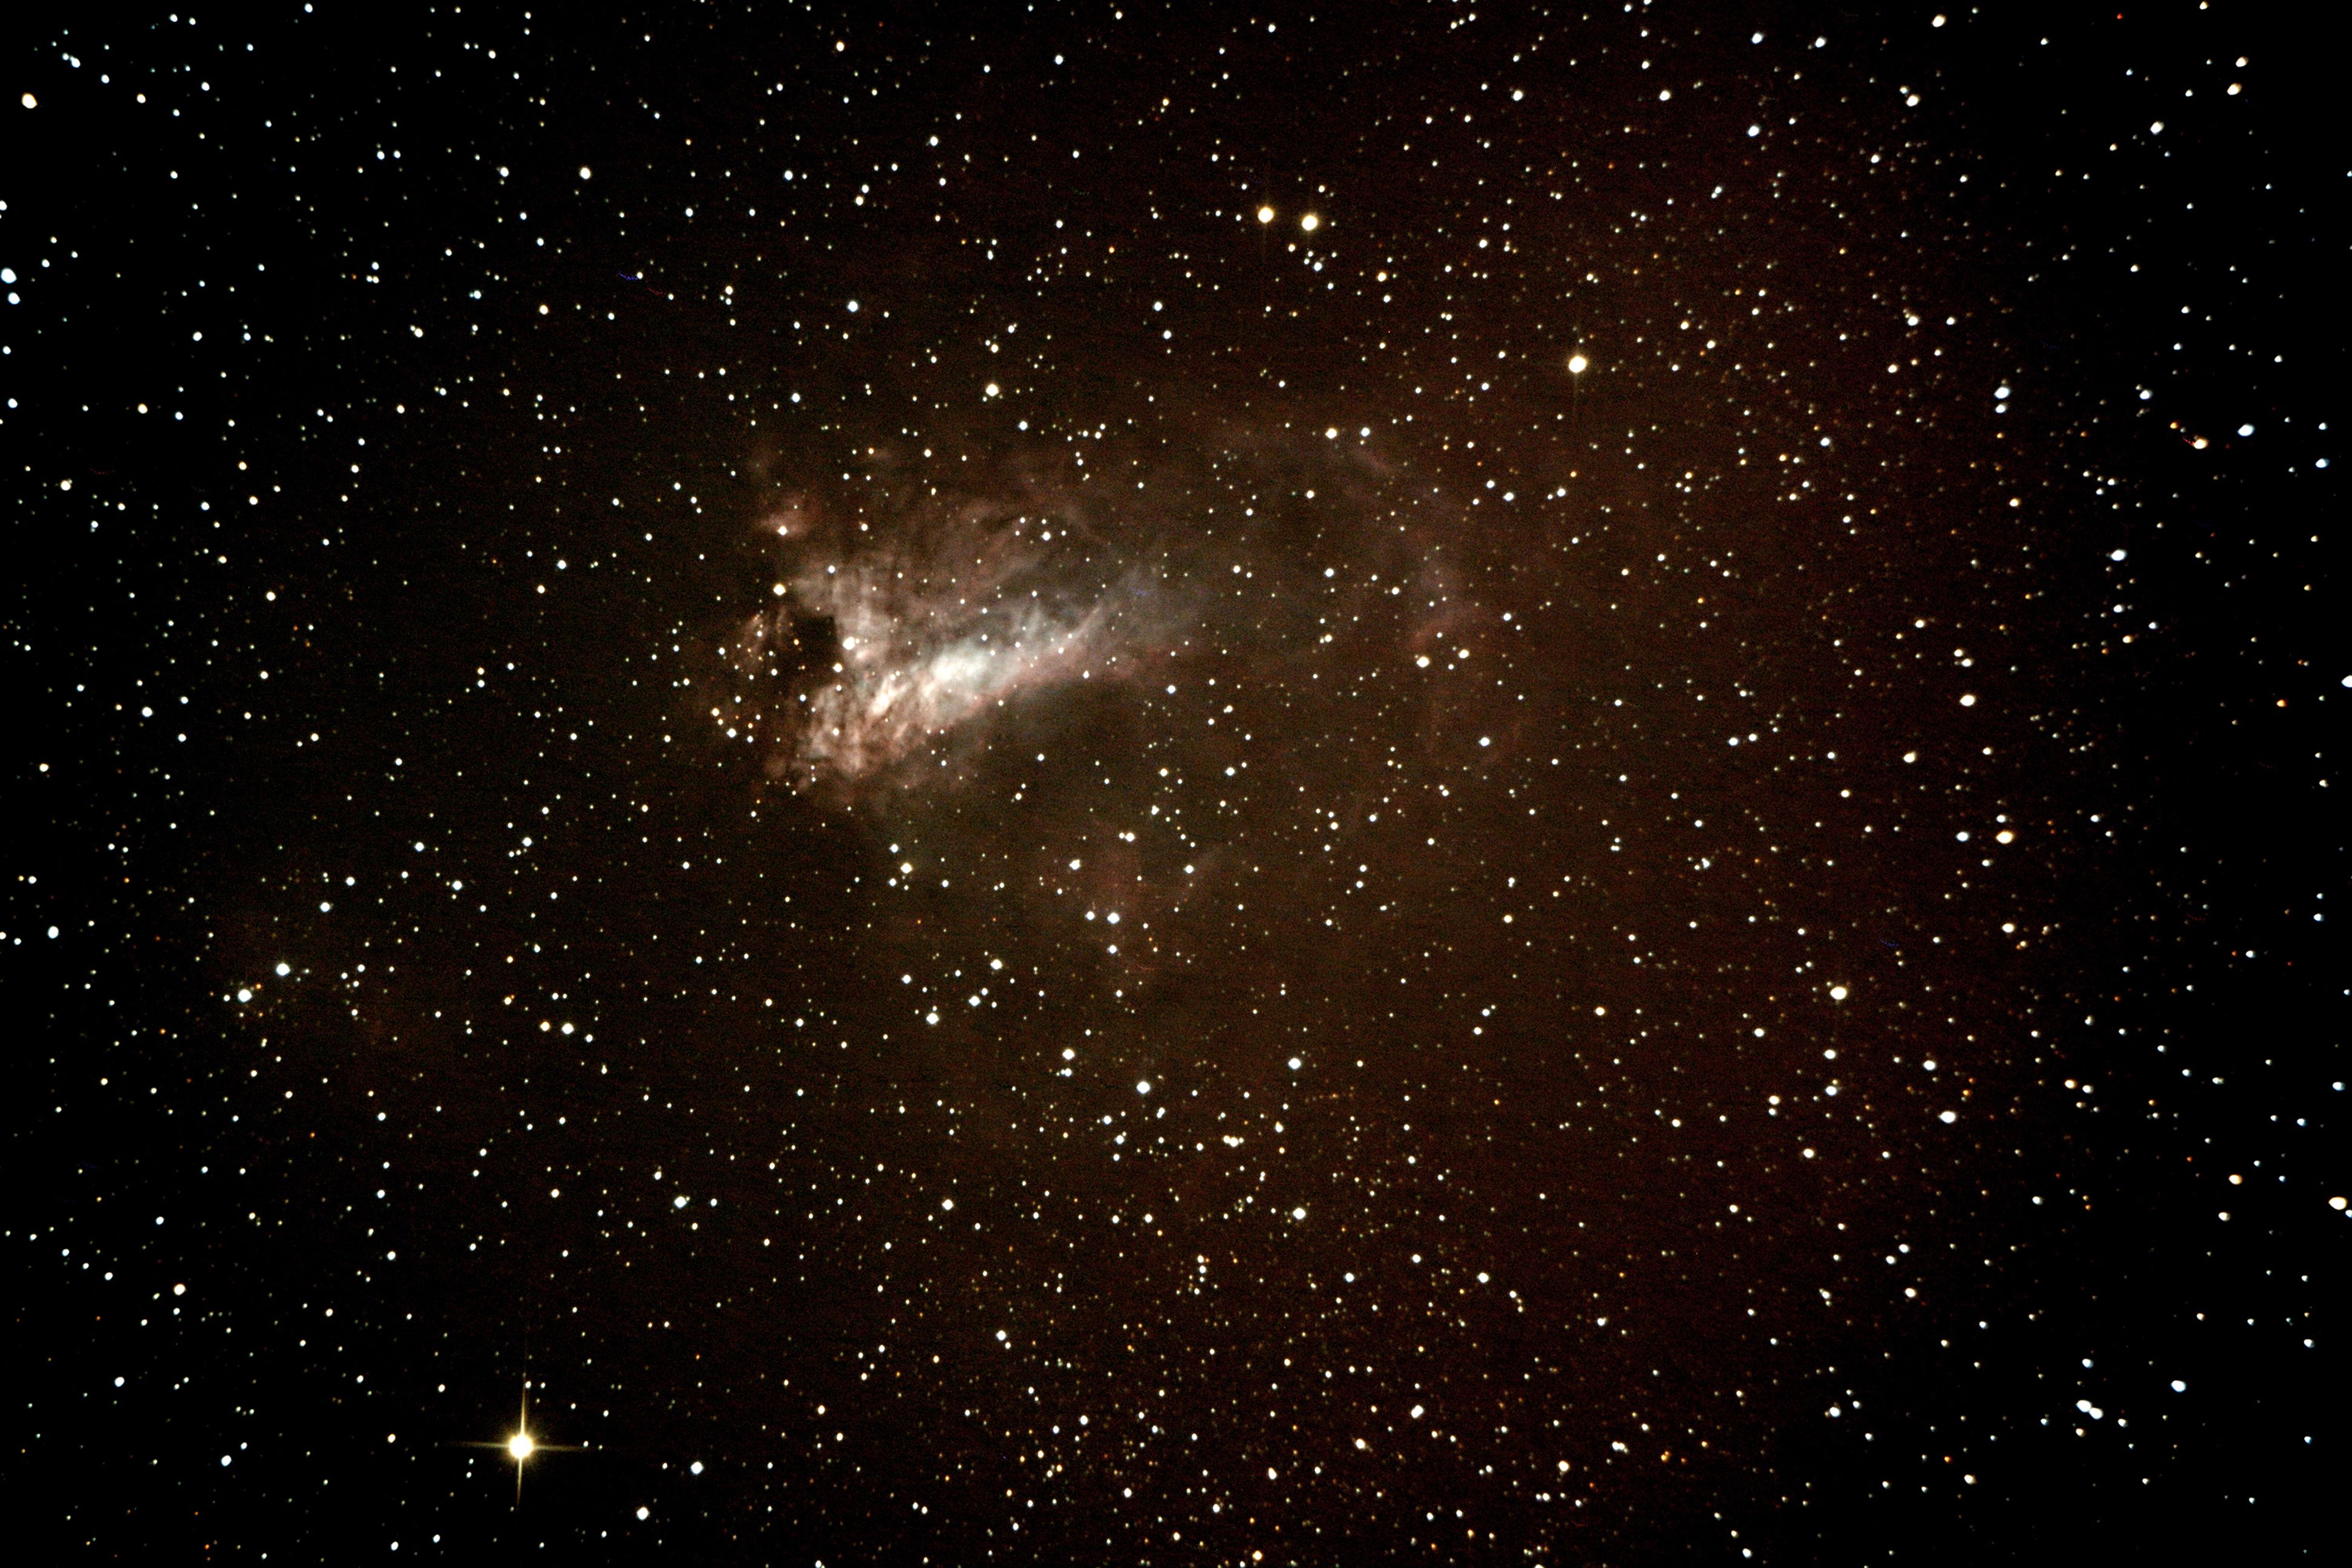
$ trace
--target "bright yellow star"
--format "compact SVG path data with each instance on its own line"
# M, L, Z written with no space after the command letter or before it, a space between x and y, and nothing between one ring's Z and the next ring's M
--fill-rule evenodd
M516 1499L519 1506L523 1472L527 1462L536 1456L548 1453L579 1451L585 1445L559 1445L544 1443L530 1434L528 1425L528 1385L527 1382L520 1405L516 1427L509 1437L500 1442L467 1443L459 1446L501 1450L514 1462L516 1468Z

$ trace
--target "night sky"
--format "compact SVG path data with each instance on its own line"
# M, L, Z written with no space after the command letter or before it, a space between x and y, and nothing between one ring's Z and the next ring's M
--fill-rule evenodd
M12 1060L10 1532L69 1561L1213 1564L2285 1561L2315 1551L2324 1475L2341 1471L2341 1103L2343 825L2326 740L2352 682L2331 615L2344 210L2339 93L2285 7L1505 5L1139 6L275 6L191 14L45 5L14 22L0 180L0 455L12 524L5 954Z

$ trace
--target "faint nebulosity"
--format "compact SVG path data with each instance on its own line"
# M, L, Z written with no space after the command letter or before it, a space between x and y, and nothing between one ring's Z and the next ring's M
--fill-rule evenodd
M16 1114L19 1530L66 1557L822 1563L1534 1563L2297 1560L2315 1550L2344 1187L2326 1156L2344 994L2326 907L2343 879L2330 723L2352 668L2318 633L2338 499L2324 283L2341 269L2308 41L2241 9L1745 12L1642 3L1611 7L666 7L595 16L453 7L37 17L7 97L21 155L0 176L0 413L18 528L14 875L0 929L31 1091Z

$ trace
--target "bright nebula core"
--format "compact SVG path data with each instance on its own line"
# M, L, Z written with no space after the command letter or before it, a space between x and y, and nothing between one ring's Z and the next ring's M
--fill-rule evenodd
M20 714L1 942L29 1090L16 1097L17 1536L114 1560L972 1565L2299 1561L2331 1544L2333 1257L2350 1211L2334 1148L2343 647L2330 625L2336 433L2326 333L2342 266L2328 61L2281 13L2021 8L1748 16L1642 0L1609 7L732 7L44 16L9 93L23 157L0 176L0 411L21 561L7 641Z

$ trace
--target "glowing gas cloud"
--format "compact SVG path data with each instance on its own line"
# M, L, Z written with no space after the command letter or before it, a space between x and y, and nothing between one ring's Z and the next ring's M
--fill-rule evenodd
M1429 649L1444 641L1456 666L1475 628L1518 635L1468 584L1490 579L1475 502L1383 452L1370 428L1295 420L1270 435L1227 421L1131 455L1110 440L1040 458L942 458L873 447L861 454L865 475L784 492L757 524L767 577L760 605L729 629L729 693L708 711L728 744L756 747L768 777L836 804L957 779L1017 730L1082 713L1098 745L1118 705L1192 714L1180 732L1223 746L1239 701L1294 742L1300 734L1287 700L1336 681L1359 689L1391 720L1432 714ZM1483 700L1473 691L1449 697L1442 710L1464 723ZM1191 741L1154 763L1192 762ZM1088 698L1042 705L1048 693Z
M940 505L925 502L884 521L823 516L807 498L796 499L763 524L782 548L770 604L740 623L730 654L743 702L735 705L739 735L767 746L766 771L803 789L850 789L888 777L921 755L985 731L987 717L1027 692L1080 681L1116 682L1130 675L1146 651L1175 635L1184 616L1173 607L1163 574L1135 547L1152 524L1146 519L1088 519L1068 499L1029 484L1010 500L960 497Z

